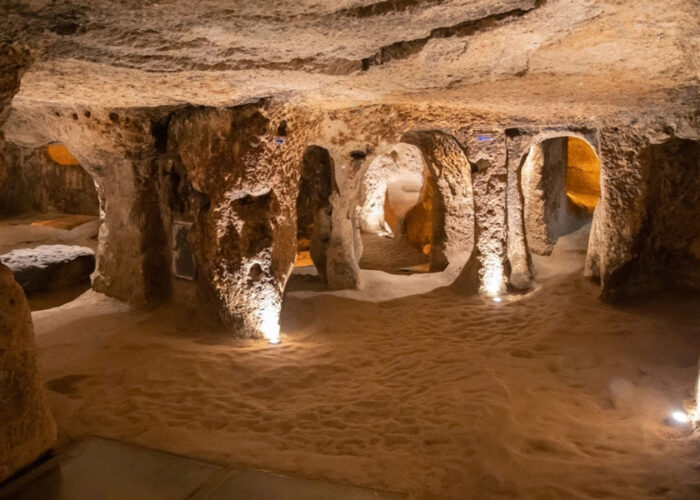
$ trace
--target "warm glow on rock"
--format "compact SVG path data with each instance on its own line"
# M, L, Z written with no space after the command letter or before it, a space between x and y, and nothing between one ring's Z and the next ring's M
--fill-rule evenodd
M420 196L419 202L412 208L407 213L404 220L404 224L407 240L415 247L421 250L426 256L430 253L433 231L433 216L434 194L433 188L426 174Z
M78 161L63 144L52 144L47 146L47 152L50 158L55 162L61 165L69 166L70 165L79 165Z
M493 257L486 259L483 279L483 293L490 297L496 297L502 292L504 278L503 267L500 261L497 257Z
M566 189L568 198L575 204L590 213L594 210L600 196L600 162L590 145L585 141L571 136L568 141Z
M260 330L264 338L271 344L276 344L280 343L280 327L279 325L280 303L269 303L268 305L264 306L260 312L260 320L259 324Z
M303 267L314 266L313 261L310 255L310 250L301 250L296 253L295 267Z
M86 223L95 220L97 216L87 215L63 215L63 216L56 218L40 220L31 222L31 226L36 226L49 227L58 229L69 230Z

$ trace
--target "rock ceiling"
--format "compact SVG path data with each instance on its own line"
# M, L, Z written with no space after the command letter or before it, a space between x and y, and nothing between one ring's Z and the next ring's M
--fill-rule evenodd
M586 117L644 108L697 107L700 42L700 6L697 0L632 0L256 0L221 1L209 0L5 0L0 6L1 40L24 42L35 48L36 62L25 75L15 105L85 105L115 107L170 105L184 103L227 105L253 97L276 95L295 101L328 108L380 103L441 104L484 112Z

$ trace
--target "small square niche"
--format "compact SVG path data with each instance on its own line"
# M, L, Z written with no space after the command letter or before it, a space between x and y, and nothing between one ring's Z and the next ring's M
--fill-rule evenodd
M172 271L174 276L182 279L191 280L195 280L196 276L196 265L189 237L193 224L192 222L180 221L174 221L172 228L172 247L173 251L172 258Z

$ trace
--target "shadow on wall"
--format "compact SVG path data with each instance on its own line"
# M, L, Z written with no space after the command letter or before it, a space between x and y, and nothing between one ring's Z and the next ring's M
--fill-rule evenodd
M609 274L606 283L610 291L607 298L615 299L624 296L658 291L664 289L700 290L700 141L673 138L661 144L650 145L641 151L639 157L645 178L645 185L641 195L644 199L641 223L634 238L631 259Z
M326 267L327 260L326 256L331 236L331 223L332 209L330 198L333 193L338 191L334 175L334 167L329 152L324 148L317 146L309 146L303 156L299 184L299 191L296 202L297 236L297 252L295 267L306 267L314 265L323 281L327 280Z

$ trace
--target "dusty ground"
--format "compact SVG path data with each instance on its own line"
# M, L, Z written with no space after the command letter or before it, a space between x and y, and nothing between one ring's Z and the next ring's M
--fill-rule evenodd
M368 486L408 491L414 498L693 498L700 495L699 435L666 422L669 411L682 405L694 388L700 344L697 297L664 296L631 306L612 307L597 300L595 285L581 278L581 235L559 246L552 260L537 263L543 285L535 292L518 300L499 304L460 296L446 289L382 302L351 299L328 294L288 294L282 318L283 344L274 347L258 341L236 341L218 334L183 311L167 309L138 313L113 300L91 292L60 308L33 313L41 365L63 443L89 432L224 463L237 463Z

